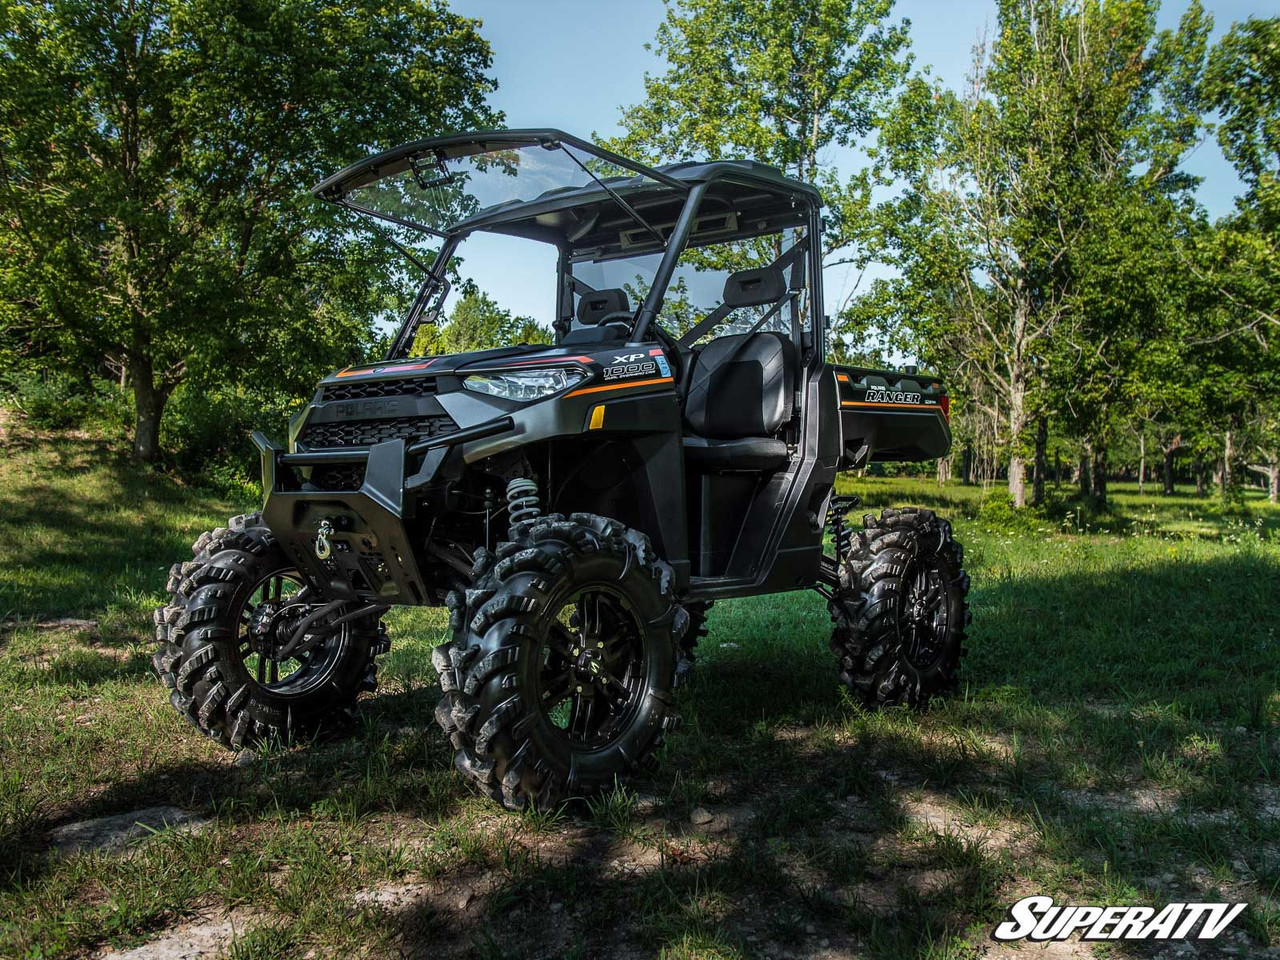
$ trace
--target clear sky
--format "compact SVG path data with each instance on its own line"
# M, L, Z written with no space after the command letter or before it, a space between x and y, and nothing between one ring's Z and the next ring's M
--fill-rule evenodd
M661 71L663 64L655 53L646 49L664 15L662 0L451 0L454 11L483 20L482 32L494 49L494 72L500 85L491 102L505 112L509 127L554 127L585 137L617 134L620 107L642 100L644 73ZM988 26L994 26L994 3L987 0L898 0L894 15L911 21L912 50L918 67L926 65L949 86L959 87L971 65L974 44ZM540 244L485 238L483 251L471 240L465 271L504 306L548 324L552 318L554 256ZM1228 212L1240 185L1212 139L1197 148L1185 168L1203 179L1199 198L1213 216ZM1204 0L1215 19L1215 39L1237 20L1274 14L1275 8L1261 0ZM1174 27L1186 6L1184 0L1165 0L1159 26ZM853 278L827 275L828 310Z

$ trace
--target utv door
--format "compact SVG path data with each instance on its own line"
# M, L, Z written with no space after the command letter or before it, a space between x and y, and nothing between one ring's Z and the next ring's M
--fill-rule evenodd
M815 337L816 270L807 228L730 243L711 243L686 251L663 310L676 324L682 364L683 451L689 512L693 594L707 597L795 588L815 580L821 551L819 517L833 481L838 438L826 453L827 466L821 468L821 411L824 399L834 407L833 386L825 383Z

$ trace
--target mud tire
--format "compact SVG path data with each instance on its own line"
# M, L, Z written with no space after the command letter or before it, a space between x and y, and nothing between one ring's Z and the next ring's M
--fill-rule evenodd
M273 739L288 742L296 738L341 729L353 719L356 700L362 692L373 692L377 685L376 657L390 649L384 625L370 617L347 624L339 653L327 665L321 682L290 696L261 686L245 667L239 649L239 611L256 584L273 572L293 567L258 513L231 518L227 525L201 535L193 545L193 559L172 566L166 587L170 600L153 614L159 646L152 663L177 712L197 729L228 748L253 747Z
M483 793L509 809L551 810L572 797L585 797L655 766L664 733L678 724L672 696L679 645L689 618L674 598L672 569L656 556L646 536L607 518L579 513L568 516L550 515L518 524L494 555L484 550L476 560L474 586L450 595L452 639L436 648L432 657L444 692L436 712L437 722L455 747L455 767ZM586 587L606 584L623 595L641 625L635 642L643 649L642 684L632 712L611 741L590 750L573 742L554 726L540 699L540 652L551 643L552 624L569 599Z
M965 652L965 630L971 619L967 599L971 579L963 570L963 547L952 536L950 523L924 508L886 509L880 517L864 516L864 529L851 537L850 548L840 564L840 585L828 606L835 625L830 644L839 661L839 677L857 703L869 708L903 705L922 708L933 698L955 690L960 661ZM937 620L919 621L927 626L933 639L929 658L911 657L912 584L922 569L939 590L936 601L946 620L940 627Z
M714 605L714 601L694 601L683 604L688 617L687 627L680 641L680 659L677 671L677 680L683 680L693 670L697 659L696 651L700 643L708 634L707 617L710 608Z

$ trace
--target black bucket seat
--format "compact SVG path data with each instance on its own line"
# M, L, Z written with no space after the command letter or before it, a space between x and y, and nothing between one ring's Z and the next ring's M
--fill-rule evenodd
M608 288L581 294L577 308L576 318L580 326L561 338L560 345L618 342L625 340L629 332L631 308L625 291L618 288Z
M772 331L721 337L695 350L685 403L685 423L689 433L682 439L687 463L696 471L771 471L781 468L789 460L786 442L774 436L793 415L796 361L792 340Z

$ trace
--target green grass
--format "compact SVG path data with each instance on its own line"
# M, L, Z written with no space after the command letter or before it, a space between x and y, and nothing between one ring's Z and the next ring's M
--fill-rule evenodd
M684 722L655 777L552 815L506 815L464 789L431 716L438 693L428 653L445 628L439 611L396 611L380 695L367 701L352 737L262 752L241 764L183 724L150 674L151 614L168 568L200 531L245 508L137 468L92 436L35 437L16 428L0 453L0 614L11 621L0 634L0 957L77 957L144 942L187 920L232 914L229 956L595 956L742 957L843 950L867 957L980 957L1008 902L1033 891L1104 904L1223 898L1252 904L1240 926L1242 956L1280 939L1280 916L1271 897L1280 885L1280 656L1275 629L1280 513L1252 495L1243 504L1138 495L1133 486L1113 485L1113 513L1092 516L1060 490L1046 509L1013 518L979 488L877 478L851 481L870 509L912 502L945 511L966 547L974 620L960 695L923 713L863 713L841 695L827 647L828 619L821 599L810 593L718 603L692 679L679 690ZM167 831L122 853L53 854L48 831L62 823L172 803L211 818L203 832ZM1111 956L1150 956L1148 946L1111 947ZM699 827L688 816L701 806L716 819Z

